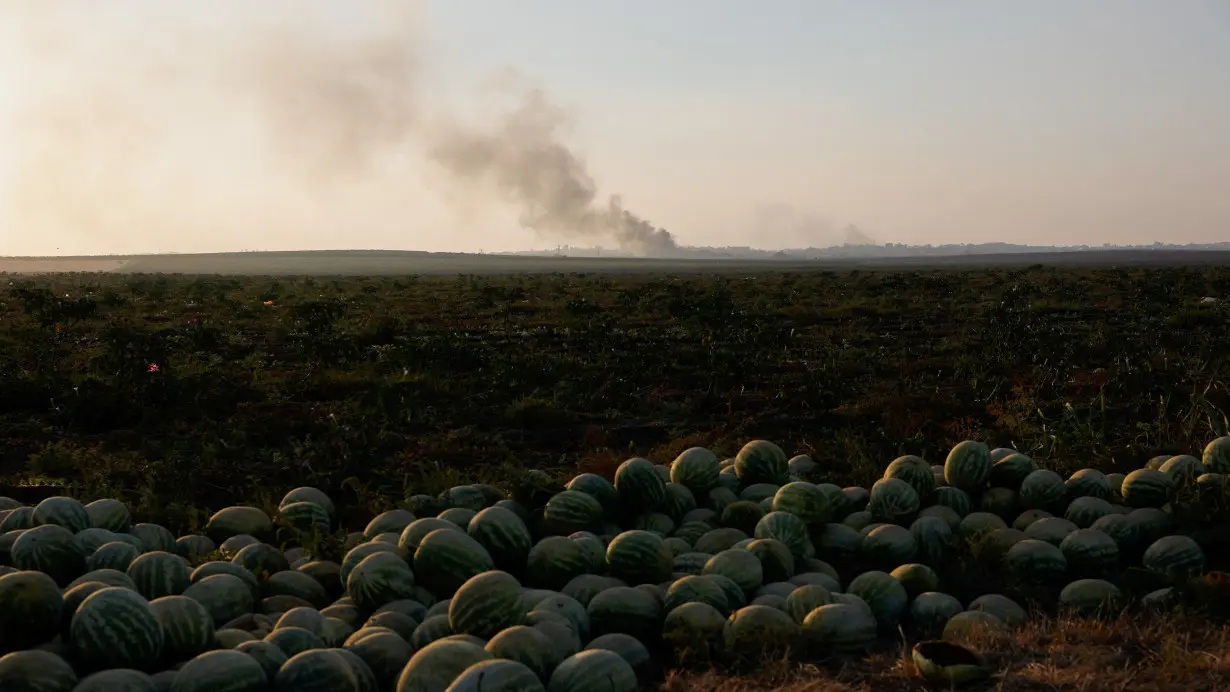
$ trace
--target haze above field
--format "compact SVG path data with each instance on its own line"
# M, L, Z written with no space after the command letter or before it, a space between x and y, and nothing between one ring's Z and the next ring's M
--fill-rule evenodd
M1230 88L1230 8L1217 0L1183 2L1058 0L990 6L968 0L941 3L776 0L750 9L736 0L493 3L482 0L330 2L323 0L223 0L196 4L135 0L16 0L0 4L0 256L370 248L465 251L605 245L632 254L666 255L676 245L800 248L859 242L926 244L1003 242L1029 245L1213 243L1230 237Z

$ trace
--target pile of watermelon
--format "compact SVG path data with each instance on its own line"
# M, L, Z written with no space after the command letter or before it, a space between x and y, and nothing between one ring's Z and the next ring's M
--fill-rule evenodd
M256 507L234 506L215 512L201 534L176 537L162 525L133 522L127 506L117 501L51 497L31 507L0 497L0 691L226 691L453 692L636 690L682 658L738 659L786 649L800 656L861 653L901 635L961 640L973 631L1006 633L1026 622L1033 607L1097 617L1132 607L1166 608L1205 574L1210 532L1192 529L1225 512L1230 438L1222 437L1197 456L1159 457L1125 476L1084 468L1066 479L1014 450L967 440L954 447L942 466L909 455L893 460L871 489L828 484L824 465L806 456L789 457L771 441L751 440L730 460L694 447L664 466L636 457L621 464L612 479L583 473L562 484L531 470L509 493L485 484L459 485L437 496L415 495L352 534L339 528L337 507L320 489L297 487L283 498L274 516ZM952 584L957 574L990 576Z

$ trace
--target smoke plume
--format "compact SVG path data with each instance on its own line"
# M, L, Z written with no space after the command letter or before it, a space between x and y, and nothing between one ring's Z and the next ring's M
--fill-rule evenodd
M468 205L481 198L515 204L523 227L562 239L612 240L637 255L667 254L677 246L672 236L624 208L618 195L603 200L585 162L562 138L563 113L538 89L506 84L520 92L515 107L480 125L464 124L448 105L427 97L424 27L414 1L350 2L356 25L342 31L313 15L313 4L298 0L224 0L196 5L158 2L99 3L88 0L41 0L0 4L0 26L7 25L15 38L7 49L29 71L18 92L10 189L2 190L10 215L0 225L49 237L80 237L133 251L151 251L151 238L219 237L240 238L269 233L313 235L343 247L346 229L408 229L415 214L413 187L434 174L463 187Z

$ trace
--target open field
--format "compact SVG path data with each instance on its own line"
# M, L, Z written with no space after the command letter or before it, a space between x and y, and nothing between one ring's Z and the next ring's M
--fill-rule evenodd
M159 521L178 534L199 531L212 509L247 501L274 513L281 493L300 484L322 488L336 501L346 524L354 526L418 493L433 493L477 478L500 485L531 467L564 479L586 470L610 477L618 463L636 454L666 464L687 446L702 445L729 457L748 439L765 438L817 460L831 483L870 486L893 457L913 453L940 464L953 444L970 438L1019 449L1062 475L1085 466L1126 473L1158 454L1198 454L1207 441L1226 434L1230 397L1230 303L1213 299L1230 295L1230 268L1127 266L715 273L535 274L445 277L186 277L110 274L9 277L0 288L0 494L30 502L65 489L82 498L115 497L130 505L136 521ZM1041 623L985 648L991 661L1011 672L987 690L1224 689L1230 682L1230 640L1223 625L1195 619L1181 622ZM912 667L891 650L867 662L757 674L673 673L665 689L759 690L926 689ZM1210 568L1226 569L1230 550L1209 554Z
M555 273L720 273L802 271L854 269L907 270L942 268L969 270L981 268L1018 268L1036 265L1063 267L1151 267L1230 266L1230 252L1185 250L1090 250L1092 251L862 259L768 260L652 259L512 256L445 253L370 251L271 252L93 257L29 258L0 258L0 273L34 274L76 272L290 276L366 276Z

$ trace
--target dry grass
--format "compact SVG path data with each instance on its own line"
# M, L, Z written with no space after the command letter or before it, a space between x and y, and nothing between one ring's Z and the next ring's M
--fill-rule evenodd
M970 648L980 652L997 672L989 681L962 689L1014 692L1037 691L1090 692L1217 691L1230 690L1230 627L1194 618L1152 619L1146 620L1125 616L1113 621L1071 620L1039 620L1016 632L1010 639L967 642ZM806 692L872 691L905 692L941 689L924 681L910 659L909 649L896 648L860 659L809 663L772 662L750 672L682 671L671 673L660 688L665 692L753 692L757 691Z

